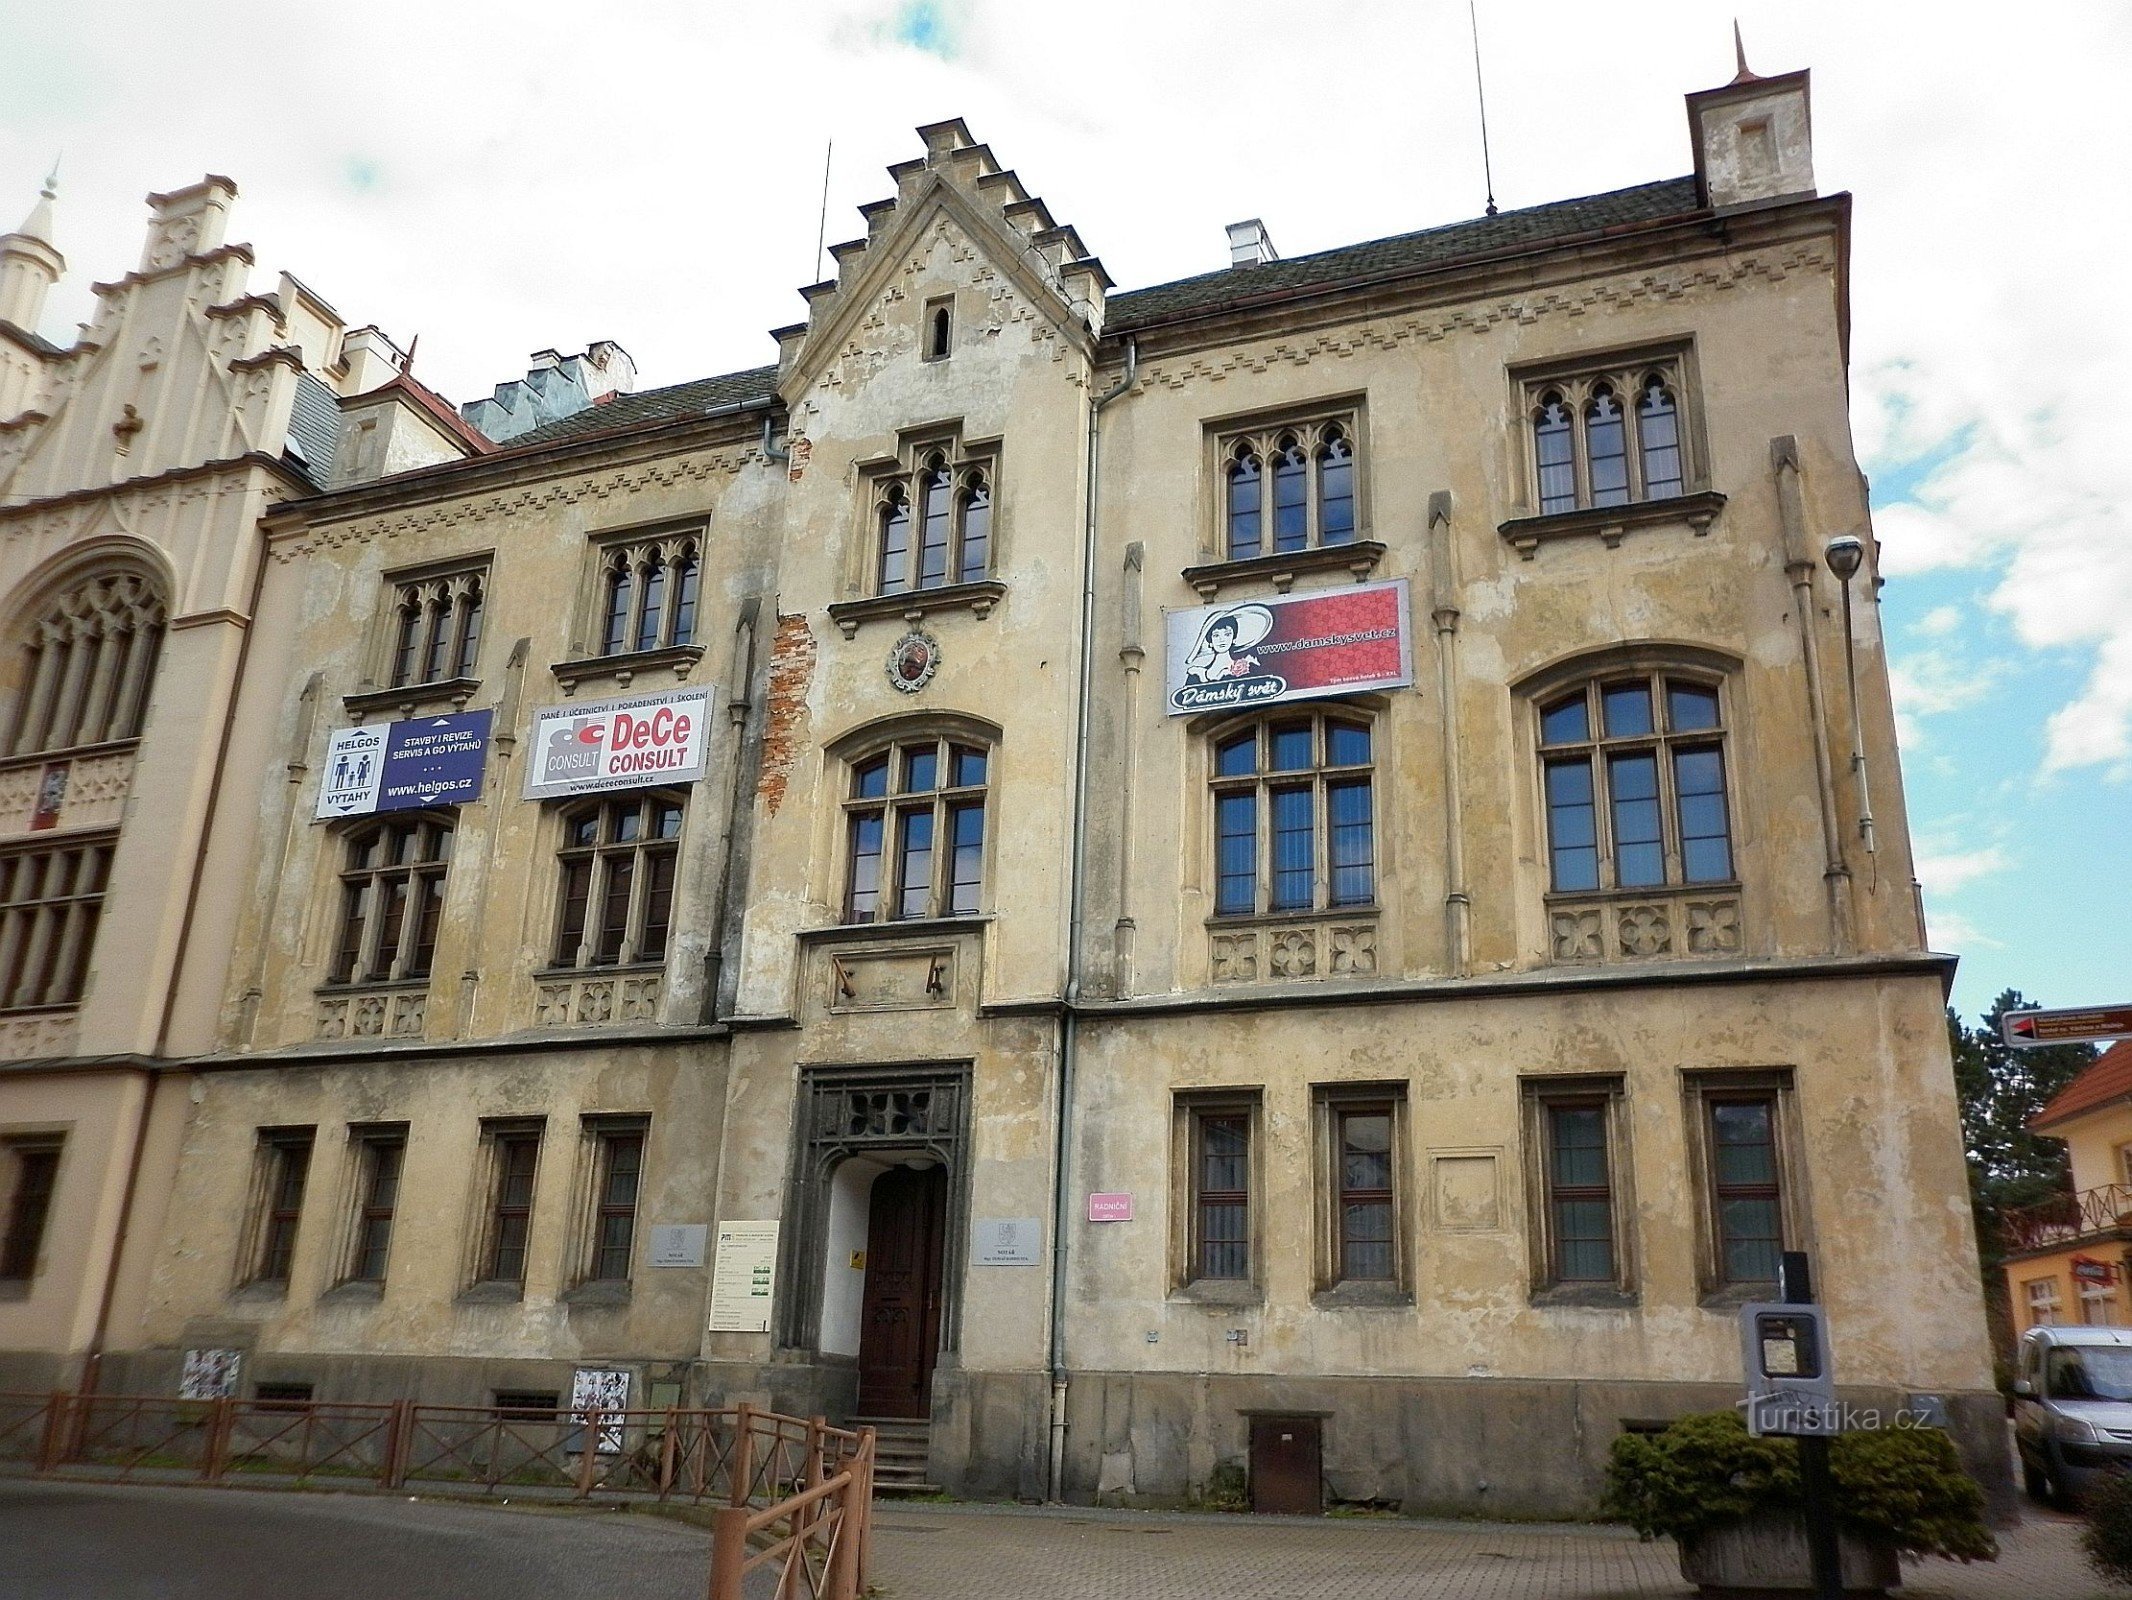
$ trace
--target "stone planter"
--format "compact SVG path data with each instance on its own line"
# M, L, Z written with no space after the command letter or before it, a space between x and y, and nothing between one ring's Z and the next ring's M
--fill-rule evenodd
M1709 1595L1754 1596L1813 1592L1811 1558L1803 1522L1794 1512L1758 1512L1738 1522L1678 1541L1682 1576ZM1847 1593L1881 1594L1901 1584L1898 1553L1892 1543L1844 1531L1840 1537L1843 1587Z

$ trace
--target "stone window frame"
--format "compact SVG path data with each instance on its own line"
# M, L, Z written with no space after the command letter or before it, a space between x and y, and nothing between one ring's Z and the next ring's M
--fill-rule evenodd
M2041 1278L2022 1280L2025 1327L2060 1326L2063 1310L2059 1283L2054 1275ZM2038 1290L2048 1291L2039 1295Z
M84 1000L119 839L116 829L48 836L0 848L0 1016L72 1010ZM54 873L61 874L61 885L52 887Z
M1522 362L1508 368L1522 516L1572 516L1581 512L1631 513L1637 508L1686 499L1709 490L1709 449L1702 419L1700 375L1694 338L1685 336L1610 350ZM1627 479L1625 499L1599 503L1592 489L1588 410L1602 385L1629 402L1622 413ZM1655 376L1663 382L1673 401L1680 464L1678 490L1655 498L1648 493L1646 449L1637 417L1648 379ZM1572 504L1549 507L1543 490L1536 424L1549 394L1558 395L1567 410L1571 446Z
M349 1297L380 1295L390 1270L390 1260L404 1194L410 1127L406 1121L348 1123L343 1178L343 1236L338 1249L334 1294ZM381 1207L377 1202L378 1180L385 1150L394 1152L392 1204ZM375 1273L368 1271L373 1223L383 1221L383 1259Z
M954 354L956 343L955 297L951 294L931 298L924 302L920 326L921 360L930 363L947 361Z
M901 929L937 929L941 922L974 923L989 917L995 901L1004 731L993 722L960 711L898 713L870 721L824 744L823 781L834 801L817 808L822 819L822 859L832 863L833 880L822 886L822 897L840 927L876 929L885 936ZM936 818L932 886L925 916L888 916L894 884L888 870L893 856L893 820L899 801L896 785L902 749L933 744L943 775L952 777L952 752L958 746L981 751L986 763L982 786L939 785L929 792ZM952 852L940 847L948 800L982 796L984 825L977 910L953 913L946 908ZM874 915L855 919L850 908L853 885L853 818L858 812L883 811L882 876ZM889 794L877 799L856 794L860 770L886 753L890 757Z
M1523 1074L1519 1080L1530 1302L1536 1306L1567 1305L1624 1309L1639 1304L1641 1271L1632 1131L1627 1080L1619 1073ZM1558 1106L1591 1104L1600 1106L1605 1114L1609 1212L1614 1272L1611 1281L1567 1280L1558 1276L1551 1165L1552 1144L1549 1113Z
M676 681L686 681L705 653L708 634L706 608L710 594L706 571L712 527L708 512L592 532L587 538L583 569L573 616L567 659L550 664L551 673L568 694L584 683L610 680L625 689L641 674L670 671ZM669 577L682 561L691 562L694 579L692 615L686 639L678 638L681 592ZM647 574L654 567L663 574L659 620L651 644L639 647L646 610ZM620 648L611 651L616 574L625 567L630 575L630 589L621 621Z
M1315 1176L1313 1186L1315 1219L1313 1273L1314 1301L1322 1305L1412 1304L1414 1295L1413 1247L1416 1235L1413 1218L1415 1195L1408 1084L1401 1079L1312 1084L1311 1097ZM1390 1195L1392 1275L1385 1278L1351 1278L1345 1270L1341 1208L1345 1194L1340 1124L1346 1115L1379 1111L1390 1116Z
M258 1127L254 1137L252 1168L243 1229L237 1247L237 1289L275 1298L286 1297L293 1276L316 1162L317 1125L279 1125ZM292 1180L295 1191L292 1199L289 1189Z
M387 573L382 580L386 598L372 654L369 682L382 691L430 696L455 693L462 699L479 686L479 653L485 644L493 552L480 552Z
M1000 577L1011 531L1003 497L1004 447L1000 437L965 438L959 419L900 432L893 455L856 463L858 488L854 528L844 566L843 598L827 608L845 638L853 638L864 621L898 618L914 626L929 613L965 608L980 618L988 617L1007 591ZM929 585L916 581L925 538L921 479L936 468L947 476L949 526L941 580ZM900 587L887 586L885 568L887 515L899 503L906 511L905 580ZM986 495L985 557L979 566L967 562L970 496L979 489Z
M70 570L19 612L12 631L24 658L8 728L5 760L27 760L137 743L144 729L168 629L168 597L165 582L136 562L123 561Z
M642 1217L651 1143L652 1117L649 1111L608 1111L581 1114L568 1256L563 1274L572 1303L592 1301L617 1302L627 1300L635 1277L637 1255L643 1243ZM614 1209L604 1197L616 1148L624 1141L633 1142L636 1150L635 1194L629 1206L630 1236L620 1275L602 1272L604 1222Z
M457 813L443 809L372 814L335 827L329 835L342 857L331 890L325 977L318 990L321 995L394 988L427 989L433 976L435 934L441 934L456 835ZM379 901L395 881L404 879L411 890L401 907L393 954L384 973L372 972L386 928L376 914ZM441 852L403 862L387 859L369 866L357 865L359 842L385 841L388 858L393 838L412 836L419 852L427 839ZM429 963L416 970L414 958L420 947L425 905L436 912ZM434 884L434 900L426 900L420 890ZM350 945L351 927L359 921L355 946Z
M1172 1089L1171 1115L1170 1297L1174 1299L1240 1305L1263 1303L1266 1244L1265 1125L1263 1084ZM1202 1166L1205 1123L1213 1119L1242 1118L1245 1128L1246 1272L1240 1276L1214 1276L1202 1273Z
M1223 928L1302 918L1369 918L1382 912L1386 866L1379 774L1391 770L1382 742L1390 720L1379 705L1345 699L1298 703L1209 720L1194 727L1206 796L1202 831L1208 869L1206 876L1207 926ZM1333 783L1354 781L1359 775L1370 794L1370 898L1338 903L1332 898L1331 825L1327 790ZM1272 794L1305 786L1312 791L1313 860L1311 900L1307 905L1274 907ZM1221 803L1224 795L1253 794L1256 849L1251 910L1221 909ZM1278 725L1309 725L1312 748L1310 766L1276 771L1271 767L1271 739ZM1335 765L1330 759L1329 724L1363 728L1371 742L1368 763ZM1254 772L1224 776L1220 771L1221 751L1249 730L1257 740Z
M0 1299L26 1299L42 1265L51 1227L52 1209L67 1168L66 1153L71 1127L12 1130L0 1136L0 1155L5 1164L0 1173L5 1188L0 1188ZM50 1179L39 1191L24 1192L26 1164L31 1158L51 1157ZM34 1220L29 1216L28 1203L36 1204Z
M1770 1281L1733 1281L1723 1270L1721 1231L1716 1210L1720 1203L1711 1154L1710 1107L1728 1099L1765 1098L1771 1101L1782 1250L1814 1249L1804 1161L1805 1137L1793 1068L1787 1066L1686 1068L1680 1073L1686 1164L1695 1201L1696 1277L1700 1301L1706 1308L1728 1310L1753 1300L1774 1297Z
M1183 578L1208 600L1227 586L1270 586L1286 593L1299 573L1346 570L1359 582L1375 570L1387 551L1372 529L1368 401L1365 394L1354 392L1208 419L1203 422L1202 492L1205 506L1197 560L1183 571ZM1272 475L1262 467L1258 477L1260 537L1252 553L1237 555L1232 548L1230 489L1233 466L1240 450L1265 463L1288 435L1293 437L1306 458L1304 544L1284 551L1272 548ZM1351 449L1352 525L1345 538L1325 541L1321 506L1322 484L1318 453L1328 430L1336 428Z
M674 947L683 897L690 791L689 787L650 787L638 789L600 791L547 804L545 824L554 829L550 856L556 865L552 909L535 979L663 972ZM626 854L631 858L630 885L622 943L614 960L596 961L600 906L611 881L614 860ZM644 866L659 857L673 862L663 943L654 957L641 953L655 890ZM661 806L675 807L681 812L675 834L655 837L648 831L629 841L608 839L609 817L635 807L646 823L654 822ZM582 860L590 865L584 916L572 959L564 960L561 943L568 926L573 867ZM582 845L572 842L572 828L587 817L594 819L598 840Z
M547 1140L547 1117L537 1114L488 1116L480 1120L471 1194L471 1225L464 1230L461 1301L522 1300L532 1266ZM510 1150L528 1144L533 1152L526 1202L521 1206L504 1200ZM501 1275L506 1238L504 1223L523 1210L525 1232L517 1275Z

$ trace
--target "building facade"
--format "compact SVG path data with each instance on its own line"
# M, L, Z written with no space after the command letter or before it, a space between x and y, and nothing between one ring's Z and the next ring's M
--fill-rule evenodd
M1584 1510L1619 1429L1733 1401L1739 1303L1769 1294L1779 1251L1811 1254L1846 1390L1880 1405L1935 1395L1979 1470L2005 1478L1941 1006L1950 962L1926 949L1905 831L1866 500L1847 420L1846 198L1815 191L1805 75L1743 77L1689 101L1695 175L1281 262L1247 238L1230 270L1120 295L1084 244L957 122L932 125L765 368L609 400L482 453L273 508L254 627L304 670L244 678L231 757L261 776L218 811L209 865L229 872L228 984L181 1133L152 1282L124 1355L128 1388L164 1390L213 1350L277 1392L554 1409L589 1380L638 1404L737 1399L902 1424L920 1477L960 1492L1170 1502L1225 1494L1520 1514Z
M2103 1052L2030 1121L2032 1131L2065 1141L2072 1192L2008 1216L2004 1272L2009 1305L2016 1330L2059 1324L2122 1325L2129 1321L2124 1290L2132 1254L2132 1105L2132 1042L2119 1042Z

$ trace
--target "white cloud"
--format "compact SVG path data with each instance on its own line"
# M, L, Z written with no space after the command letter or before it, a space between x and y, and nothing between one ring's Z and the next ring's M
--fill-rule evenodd
M1952 605L1941 605L1930 610L1913 624L1913 631L1927 637L1943 637L1956 631L1962 626L1963 614L1959 607Z
M1930 894L1952 894L1980 878L2008 870L2014 863L2006 850L1998 845L1964 849L1919 841L1913 869L1919 882Z
M1926 921L1930 946L1934 950L1957 952L1976 949L2005 949L2004 941L1985 934L1967 917L1958 911L1928 908Z

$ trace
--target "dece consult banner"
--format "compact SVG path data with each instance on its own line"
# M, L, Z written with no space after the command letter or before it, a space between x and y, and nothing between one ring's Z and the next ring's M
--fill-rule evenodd
M1397 579L1265 599L1166 612L1167 708L1171 715L1246 708L1360 691L1410 686L1413 676L1407 580Z
M703 777L712 686L543 708L536 718L523 796L534 799L695 781Z

